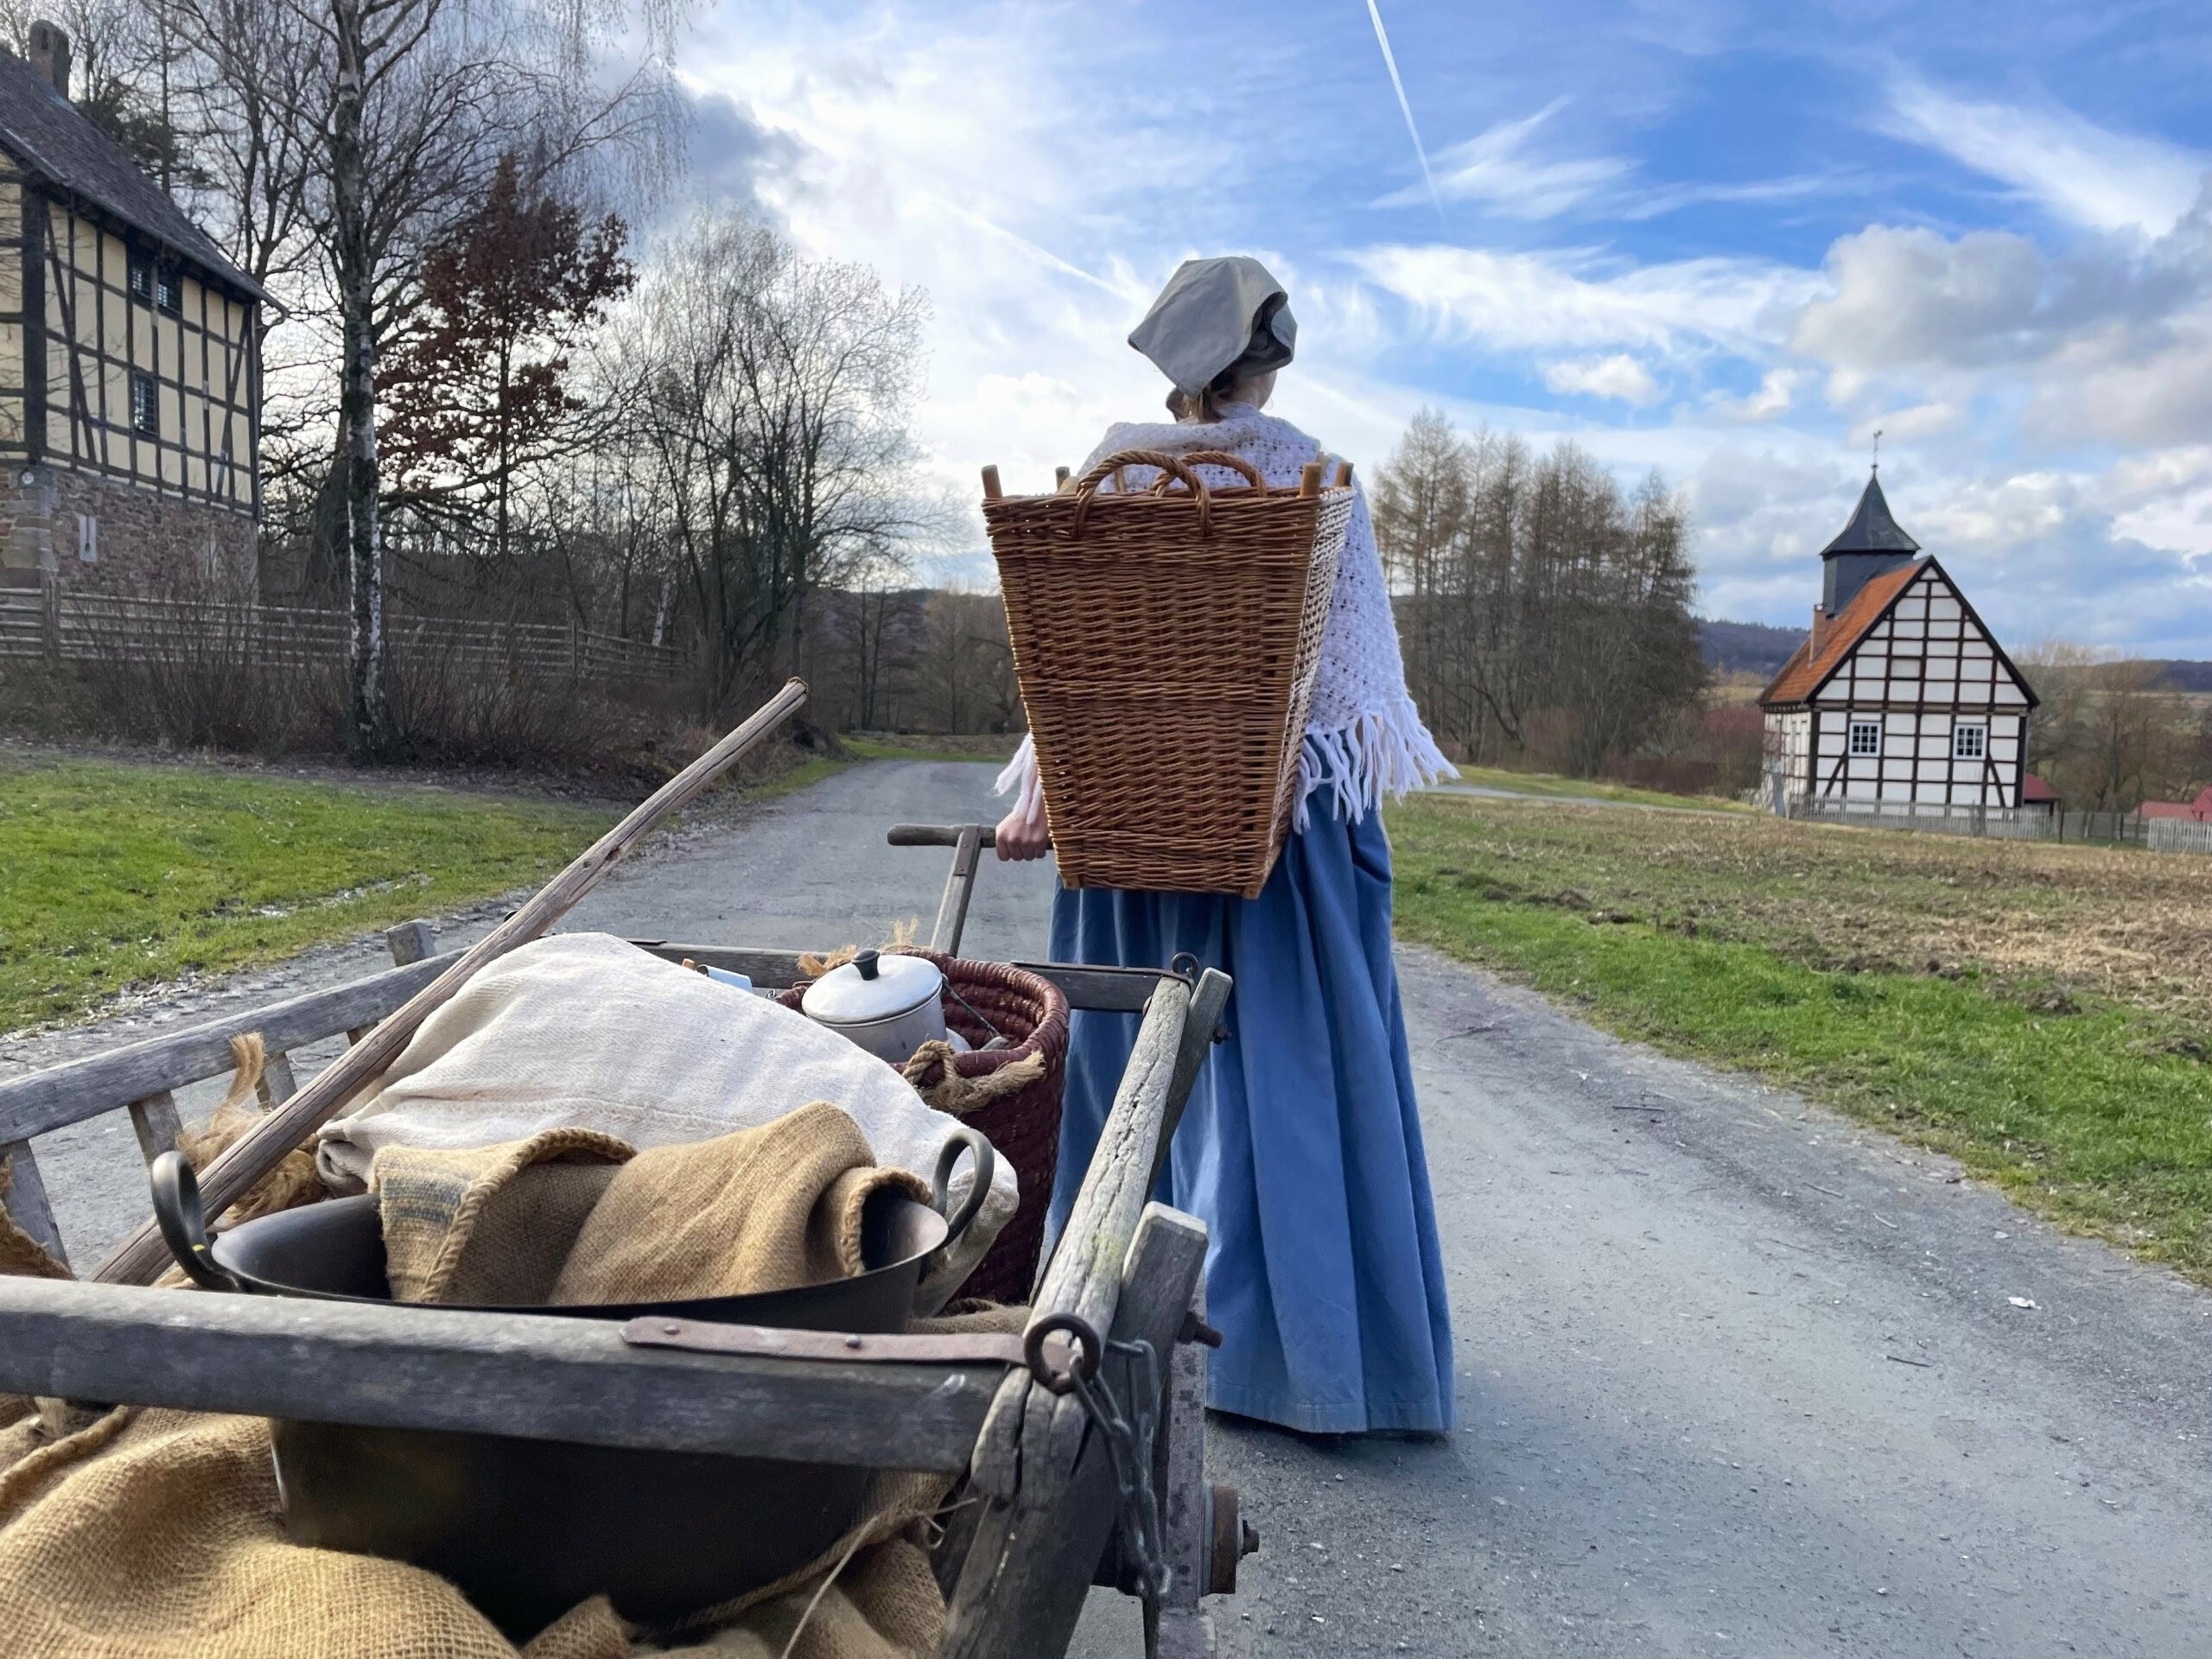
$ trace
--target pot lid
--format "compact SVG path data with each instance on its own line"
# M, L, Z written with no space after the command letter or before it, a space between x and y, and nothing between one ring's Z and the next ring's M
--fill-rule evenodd
M938 967L922 957L899 954L884 955L870 949L819 978L803 995L802 1008L808 1017L826 1023L842 1025L861 1024L894 1018L939 997L944 977Z

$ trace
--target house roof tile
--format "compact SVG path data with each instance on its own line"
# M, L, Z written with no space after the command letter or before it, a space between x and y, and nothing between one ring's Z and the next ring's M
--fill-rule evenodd
M1924 560L1868 579L1837 618L1827 623L1815 649L1810 635L1760 696L1762 707L1784 706L1802 702L1851 652L1902 591L1929 563Z
M259 287L229 261L213 242L124 149L73 106L46 78L20 59L0 50L0 144L47 182L101 207L235 289L259 297Z

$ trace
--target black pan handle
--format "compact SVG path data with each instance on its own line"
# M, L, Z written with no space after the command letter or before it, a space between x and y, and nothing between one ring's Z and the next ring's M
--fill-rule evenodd
M979 1131L963 1123L951 1126L951 1136L941 1152L934 1174L931 1205L947 1218L948 1230L944 1249L948 1253L957 1245L977 1216L990 1189L997 1160L995 1147ZM971 1155L974 1178L969 1192L957 1214L947 1214L951 1176L964 1150Z
M152 1164L150 1173L153 1209L161 1234L181 1268L204 1290L239 1293L246 1287L236 1278L214 1262L210 1250L204 1208L194 1171L182 1153L173 1150L162 1153Z
M947 1279L945 1270L956 1249L976 1218L990 1192L997 1160L996 1152L986 1137L967 1124L955 1124L938 1159L932 1183L932 1206L948 1220L945 1243L930 1257L912 1304L918 1314L935 1313L958 1287L958 1281ZM971 1160L973 1178L969 1191L957 1213L947 1214L951 1176L964 1152Z

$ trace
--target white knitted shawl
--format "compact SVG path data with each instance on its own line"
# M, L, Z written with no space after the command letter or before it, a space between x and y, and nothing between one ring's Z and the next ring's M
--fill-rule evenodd
M1339 817L1355 822L1381 801L1457 773L1436 747L1407 690L1395 622L1364 496L1356 484L1353 511L1338 566L1302 752L1298 829L1307 824L1306 798L1315 789L1329 788ZM1270 486L1296 486L1306 464L1325 456L1316 442L1289 423L1249 405L1229 404L1218 423L1116 423L1076 475L1079 477L1109 454L1133 448L1178 453L1224 449L1252 462ZM997 781L1001 795L1019 789L1024 804L1032 804L1038 785L1033 740L1027 740ZM1201 468L1209 483L1239 481L1227 469Z

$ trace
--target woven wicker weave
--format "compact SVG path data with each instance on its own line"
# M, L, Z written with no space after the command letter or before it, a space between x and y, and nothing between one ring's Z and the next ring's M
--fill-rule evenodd
M976 1048L952 1061L957 1075L978 1078L1038 1052L1046 1061L1043 1077L1017 1093L990 1102L965 1117L1016 1170L1020 1205L961 1289L962 1295L1010 1303L1027 1302L1034 1278L1056 1173L1065 1057L1069 1036L1069 1010L1065 996L1051 982L1003 964L953 957L907 948L938 966L958 995L944 998L946 1024ZM1007 1038L1010 1048L982 1052L995 1033ZM798 1007L804 987L795 987L779 1000Z
M1320 488L1318 467L1300 488L1267 488L1248 461L1214 451L1183 456L1132 450L1109 456L1072 486L1053 495L986 499L983 508L1004 594L1017 672L1036 749L1049 826L1066 886L1259 894L1288 833L1296 804L1300 751L1353 493L1347 487ZM1137 467L1159 469L1159 481L1143 492L1098 491L1105 477ZM1243 473L1242 486L1211 488L1192 468L1202 464Z

